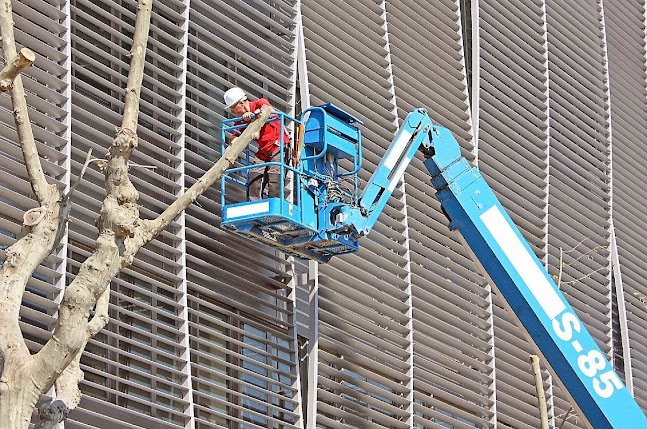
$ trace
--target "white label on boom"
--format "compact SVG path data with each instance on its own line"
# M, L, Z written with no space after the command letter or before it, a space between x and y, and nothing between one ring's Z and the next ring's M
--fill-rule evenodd
M242 216L268 212L269 210L269 201L266 201L257 203L244 205L235 207L227 208L227 218L233 218Z
M406 148L409 141L412 135L410 131L402 129L399 134L396 141L392 144L388 154L384 161L383 165L389 169L392 170L396 163L400 158L402 153Z
M549 318L553 319L561 313L566 307L544 273L537 264L520 239L503 215L499 207L495 205L479 216L512 265Z

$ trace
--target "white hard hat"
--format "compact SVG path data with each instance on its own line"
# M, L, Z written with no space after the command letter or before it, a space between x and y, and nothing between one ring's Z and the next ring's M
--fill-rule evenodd
M225 106L228 110L230 108L239 102L247 99L245 92L241 88L237 87L233 87L228 90L224 93L224 100Z

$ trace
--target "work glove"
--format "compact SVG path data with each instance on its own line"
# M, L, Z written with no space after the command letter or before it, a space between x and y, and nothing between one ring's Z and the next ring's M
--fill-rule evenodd
M252 115L258 116L261 112L261 108L257 109L253 112L245 112L242 117L245 121L250 122L252 119Z

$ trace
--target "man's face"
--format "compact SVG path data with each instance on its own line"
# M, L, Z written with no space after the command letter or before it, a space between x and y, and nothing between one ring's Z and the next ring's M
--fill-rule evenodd
M235 116L238 117L242 116L245 112L249 111L249 100L244 100L239 102L230 108L231 113Z

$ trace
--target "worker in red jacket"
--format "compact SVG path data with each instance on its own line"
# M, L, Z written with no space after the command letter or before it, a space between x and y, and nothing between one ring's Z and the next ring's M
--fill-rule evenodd
M268 165L251 169L248 183L249 197L250 201L262 199L264 191L267 187L269 198L280 197L280 165ZM259 136L256 140L258 149L254 163L280 162L280 154L281 136L280 138L281 120L266 123L261 129ZM248 100L246 94L241 88L233 87L225 92L224 96L225 106L237 117L242 117L244 122L251 122L253 114L260 114L260 107L264 105L271 106L268 100L264 98L252 101ZM285 130L283 140L286 148L289 147L289 138Z

